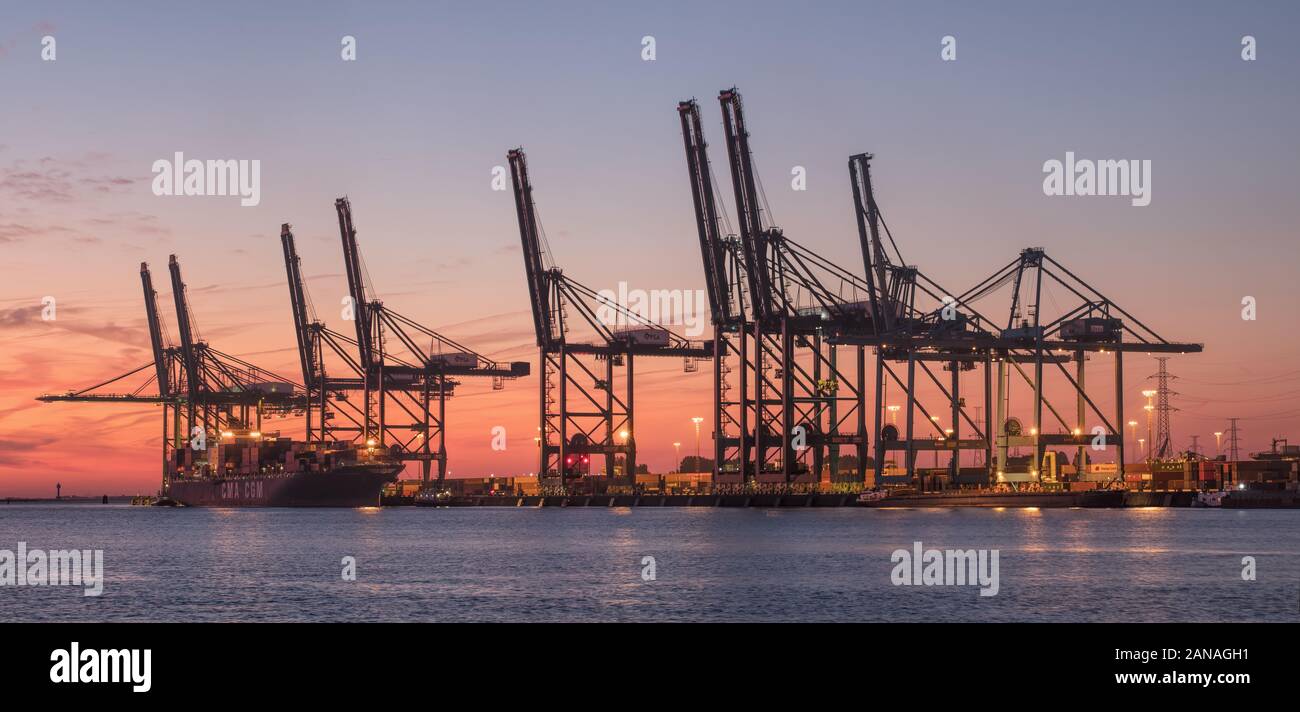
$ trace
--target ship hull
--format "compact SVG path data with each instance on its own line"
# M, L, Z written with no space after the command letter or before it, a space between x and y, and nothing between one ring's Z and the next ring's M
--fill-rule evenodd
M182 505L200 507L358 507L379 506L383 486L395 480L401 469L400 464L380 467L340 467L328 472L312 472L195 479L177 479L169 483L167 495Z

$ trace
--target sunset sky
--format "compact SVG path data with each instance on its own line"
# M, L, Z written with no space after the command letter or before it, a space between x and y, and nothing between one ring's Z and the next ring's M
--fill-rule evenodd
M219 349L298 379L279 235L280 223L293 223L311 296L325 322L346 333L336 305L347 291L332 200L348 194L372 285L387 305L498 360L537 360L511 193L491 190L492 170L512 147L524 145L554 257L565 273L594 288L701 289L703 283L675 103L692 95L701 101L716 173L729 197L716 92L736 84L745 96L755 156L776 223L798 241L856 272L862 271L845 162L849 154L871 150L878 198L905 258L954 291L975 284L1027 247L1038 245L1169 340L1205 343L1204 354L1175 357L1174 446L1185 450L1194 434L1209 455L1229 416L1241 417L1243 451L1266 450L1272 436L1300 437L1300 369L1297 182L1300 50L1292 36L1300 11L1293 3L996 4L812 3L222 3L88 3L0 7L0 486L0 495L99 494L151 492L159 483L159 408L148 405L38 403L36 395L92 385L150 360L138 267L150 263L168 325L176 325L165 275L168 254L179 255L201 335ZM453 476L535 470L536 380L528 377L494 393L488 383L467 382L449 405L449 454ZM710 415L708 367L690 375L672 359L638 364L639 458L657 471L673 467L673 441L694 452L692 415ZM1069 151L1086 158L1151 160L1152 204L1136 208L1124 197L1045 197L1042 164ZM179 151L198 159L259 159L262 202L243 208L236 197L158 197L151 190L151 165ZM1126 409L1138 419L1154 360L1139 356L1127 361ZM509 450L488 447L494 425L507 427ZM807 191L790 190L793 166L807 168ZM344 35L357 39L357 61L339 58ZM956 61L939 59L944 35L957 39ZM1242 36L1257 40L1258 60L1242 61ZM44 296L57 298L57 320L40 320ZM57 39L57 60L40 58L45 35ZM655 37L656 59L642 61L642 36ZM1246 295L1259 304L1256 321L1240 318Z

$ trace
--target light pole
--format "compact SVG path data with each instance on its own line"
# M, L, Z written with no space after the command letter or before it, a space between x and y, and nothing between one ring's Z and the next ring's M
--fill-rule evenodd
M696 467L700 468L700 424L704 421L703 417L696 416L691 419L695 428L696 446Z
M635 480L635 472L627 472L629 463L629 460L625 449L625 453L623 459L623 466L624 474L632 479L633 483ZM618 434L622 441L624 448L626 448L630 434L628 430L622 429ZM611 478L614 476L613 473L608 473Z
M1153 443L1151 415L1154 410L1152 399L1158 392L1157 390L1143 390L1142 395L1147 398L1147 402L1143 409L1146 411L1147 437L1148 442ZM1150 452L1148 451L1146 460L1151 461Z
M681 461L680 454L680 450L681 442L674 442L673 445L675 449L676 466L679 472L680 470L680 465Z
M936 470L938 467L938 450L937 447L934 451L934 466ZM937 428L939 425L939 416L930 416L930 419L935 425Z
M1131 429L1131 436L1135 441L1138 439L1136 434L1136 430L1138 423L1135 419L1127 422Z
M1220 431L1215 431L1214 435L1216 439L1216 459L1221 453L1221 437L1223 433Z
M1148 404L1143 407L1146 413L1147 431L1147 438L1148 442L1152 442L1152 431L1151 416L1154 409L1154 405ZM1151 458L1151 454L1148 448L1146 460L1150 461Z
M897 424L897 413L902 407L898 405L888 405L886 409L890 412L891 418L891 423L896 426Z

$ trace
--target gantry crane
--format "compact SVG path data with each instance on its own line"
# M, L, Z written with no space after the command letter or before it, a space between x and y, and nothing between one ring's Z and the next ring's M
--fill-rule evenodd
M1000 483L1044 482L1043 464L1050 446L1067 446L1076 449L1076 466L1080 472L1086 467L1091 446L1115 447L1116 477L1122 479L1124 462L1124 402L1123 359L1125 353L1197 353L1203 351L1203 344L1167 340L1046 253L1042 246L1023 249L1017 258L958 297L967 304L988 298L999 291L1010 291L1006 325L988 348L997 364L995 400L995 424L996 455L990 461L991 476ZM1114 411L1112 421L1087 391L1085 363L1088 358L1113 358ZM1013 369L1028 386L1031 423L1027 434L1018 418L1013 417L1010 390ZM1074 413L1062 413L1046 395L1047 375L1058 371L1064 379L1059 388L1074 395ZM1027 471L1011 471L1008 448L1028 447L1032 450ZM1044 416L1045 407L1055 421L1056 432L1049 432ZM1047 302L1053 306L1052 315L1044 312ZM1089 427L1089 417L1095 417L1099 424ZM1032 376L1022 365L1032 366ZM1074 362L1074 374L1066 365ZM1053 294L1053 287L1063 291Z
M437 463L437 487L440 491L447 473L446 426L446 399L453 395L459 377L490 378L494 389L501 389L505 381L530 374L528 362L499 363L394 311L380 300L370 298L348 197L335 200L349 291L347 308L354 323L355 340L329 329L312 314L290 225L282 225L281 235L301 365L309 394L308 423L316 423L314 438L321 442L356 441L387 448L399 460L421 462L423 485L429 487L432 463ZM347 376L338 377L328 374L325 353L332 353L342 361ZM353 403L348 394L360 391L361 404Z
M180 352L186 400L185 434L189 447L177 442L171 463L174 472L181 475L200 469L207 461L207 444L227 435L230 431L240 429L262 430L264 417L285 417L302 413L307 405L307 398L302 386L284 377L239 358L216 349L198 337L186 288L177 256L172 254L168 260L181 345ZM180 429L175 429L173 435L181 435Z
M714 476L737 483L743 481L744 473L751 471L749 448L752 444L751 360L749 356L748 319L748 278L744 270L744 253L736 235L722 232L724 221L720 212L698 104L692 99L678 104L698 237L713 330L713 415L712 420ZM739 362L741 372L734 387L731 368L733 356Z
M686 370L693 370L695 360L713 356L712 344L692 342L569 277L553 264L537 212L526 157L521 147L507 152L512 175L515 203L539 353L539 477L548 492L564 491L590 469L590 457L604 455L606 475L614 477L617 455L623 455L626 484L635 486L636 456L634 361L636 356L685 358ZM595 338L580 342L569 339L568 308L574 309ZM614 368L625 367L625 387L619 393Z
M182 366L179 349L170 345L162 325L151 274L147 263L141 262L140 272L153 360L118 376L89 387L60 394L45 394L36 399L45 402L110 402L159 404L163 407L163 426L162 431L164 484L167 463L171 462L176 448L181 447L188 433L182 427L185 397L176 387L183 382L180 370ZM133 382L131 378L143 373L148 373L151 368L154 374L123 393L102 390L110 386L119 387Z
M163 492L167 490L169 474L194 468L205 460L208 445L230 428L261 427L263 416L286 416L304 410L307 401L301 387L272 372L214 348L197 337L178 260L174 254L168 260L182 346L169 345L158 308L156 292L147 262L140 269L152 355L151 362L89 388L37 397L40 401L153 403L163 405ZM132 377L152 369L152 376L126 393L103 390L115 384L129 383Z
M992 338L991 323L966 303L952 295L915 266L906 264L877 202L871 175L871 153L859 153L849 157L848 166L856 223L866 279L871 286L873 327L869 332L844 334L837 338L842 343L871 344L876 346L873 417L875 442L873 462L877 484L910 483L915 474L917 453L926 450L948 453L947 473L954 482L958 479L962 451L975 450L990 454L991 441L987 436L992 416L989 389L984 389L983 424L971 417L962 389L961 374L984 364L986 384L991 363L987 353L979 349L977 342ZM918 395L917 375L924 376L939 394L941 405L932 411ZM890 452L904 452L905 466L903 475L894 475L887 457ZM884 402L892 382L906 406ZM946 384L930 365L936 362L951 373ZM917 437L918 410L922 427L931 432L930 437ZM904 410L904 426L901 432L895 420L898 409ZM900 377L892 364L905 364L905 375ZM891 422L884 423L886 407L891 411Z
M758 484L782 487L816 482L826 464L837 482L840 447L856 447L858 458L856 481L864 477L867 441L865 414L865 353L862 346L849 346L851 362L842 365L840 347L829 338L844 330L863 331L870 320L867 283L786 236L781 229L765 223L760 201L762 193L754 166L740 93L734 87L718 93L739 226L738 236L722 237L718 228L717 201L710 196L712 181L697 103L693 100L678 103L706 279L721 307L714 309L715 338L723 337L715 356L715 382L725 384L733 372L726 357L738 356L739 399L728 397L729 385L719 385L715 419L715 481L724 486Z
M1201 345L1166 341L1045 254L1041 247L1025 249L1020 257L964 293L952 295L915 267L904 265L896 243L880 213L871 182L870 153L850 156L849 168L865 271L879 298L878 319L883 327L874 334L841 334L839 342L877 345L875 422L877 482L911 483L917 472L917 453L927 450L951 453L947 471L956 482L963 450L984 451L984 472L970 483L1042 483L1044 476L1043 462L1057 459L1046 448L1062 444L1076 448L1076 465L1080 471L1087 466L1089 446L1115 447L1119 478L1123 472L1123 352L1184 353L1201 351ZM1084 366L1087 353L1114 354L1115 414L1111 421L1087 392ZM1048 365L1061 372L1075 403L1072 421L1053 405L1043 390ZM960 373L983 365L983 418L973 420L961 390ZM1043 287L1054 283L1081 300L1047 321L1042 319ZM1032 422L1028 427L1011 415L1012 372L1020 376L1032 395ZM1009 313L1004 326L979 312L974 305L1010 284ZM884 392L892 381L907 404L889 408L905 410L903 432L893 423L883 425ZM944 410L930 411L918 397L917 370L940 392ZM903 451L906 465L902 475L885 477L887 452ZM1023 467L1011 467L1008 449L1023 446L1033 449ZM1044 429L1044 406L1056 420L1060 430L1049 434ZM929 366L940 361L952 374L946 385ZM916 422L935 432L931 438L916 437ZM906 363L906 378L897 375L890 363ZM1100 420L1101 435L1087 425L1089 416ZM884 246L886 238L898 263L893 262ZM925 297L927 306L918 305L917 297ZM945 429L940 414L951 419ZM1073 375L1066 367L1075 363Z

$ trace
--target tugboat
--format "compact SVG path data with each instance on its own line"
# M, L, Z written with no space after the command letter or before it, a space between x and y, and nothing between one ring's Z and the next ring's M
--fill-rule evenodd
M336 443L323 446L281 437L277 434L242 429L222 431L220 439L205 450L177 449L167 467L165 488L159 501L182 506L247 507L360 507L379 506L381 493L385 485L395 480L405 465L371 440L364 446Z
M862 492L857 499L857 503L864 506L878 503L887 498L889 495L888 491L883 489L874 489Z
M1198 492L1196 498L1191 505L1194 507L1213 507L1215 508L1222 507L1225 497L1231 494L1227 491L1206 491L1204 492Z

